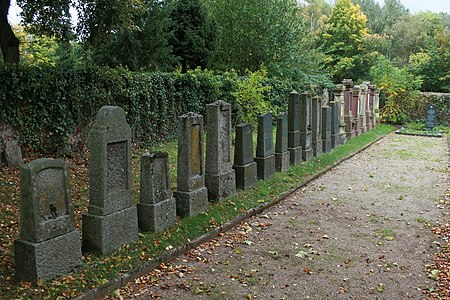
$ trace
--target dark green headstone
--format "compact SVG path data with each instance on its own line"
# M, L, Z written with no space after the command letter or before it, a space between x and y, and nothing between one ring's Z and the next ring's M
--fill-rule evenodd
M280 113L277 119L276 143L275 152L278 153L284 153L288 151L288 120L288 116L284 113Z
M240 124L236 126L235 150L234 157L234 165L238 165L241 166L246 165L254 161L253 152L253 145L252 128L252 124Z
M436 128L437 120L437 111L435 106L431 104L428 104L426 108L426 112L425 127L428 129L433 129L435 126Z
M273 142L272 119L272 113L266 113L258 117L258 127L257 146L256 157L265 157L273 155Z
M299 116L300 103L299 102L299 94L295 90L290 93L290 96L288 106L288 130L291 131L296 131L300 130L300 126L299 121L300 121ZM299 145L294 145L297 146ZM290 146L293 147L295 146Z
M312 124L311 115L311 95L307 93L303 93L301 94L300 103L300 127L299 125L301 133L302 132L306 132L311 130L311 122Z

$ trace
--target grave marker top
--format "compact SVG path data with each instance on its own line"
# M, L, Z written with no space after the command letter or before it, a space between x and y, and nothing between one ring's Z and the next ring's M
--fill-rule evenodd
M437 124L437 111L435 106L431 104L428 104L426 108L426 112L425 127L428 129L433 129Z
M275 152L278 153L284 153L288 151L288 129L287 131L288 123L288 116L284 113L280 113L277 118L277 122L276 141Z
M296 131L300 130L300 110L300 102L299 95L297 91L293 90L290 94L290 96L288 106L288 130L291 131ZM299 145L295 145L293 146L297 146Z
M253 146L252 125L250 124L240 124L236 126L236 137L235 146L236 144L234 159L234 164L236 165L243 166L253 162L254 161L253 152Z
M165 152L154 152L150 153L144 153L141 157L140 196L140 204L156 204L168 199L172 198L172 193L170 185L170 178L168 160L168 154Z
M256 157L265 157L273 155L273 142L272 119L272 113L266 113L258 117L258 127L257 140L257 144Z

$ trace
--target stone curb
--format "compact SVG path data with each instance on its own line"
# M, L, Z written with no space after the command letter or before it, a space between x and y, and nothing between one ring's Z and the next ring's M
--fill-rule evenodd
M220 234L229 230L248 218L261 213L268 208L277 204L311 182L334 168L343 162L351 158L365 150L377 142L386 137L391 133L388 133L365 146L356 152L345 157L316 174L308 178L297 186L291 189L272 201L264 203L258 207L252 208L248 210L243 214L227 222L205 234L196 238L193 240L166 253L149 263L144 264L97 288L93 289L78 297L74 298L76 300L93 300L98 299L108 293L125 285L129 282L142 276L150 272L156 268L162 263L165 263L182 255L201 244L209 241L216 237Z

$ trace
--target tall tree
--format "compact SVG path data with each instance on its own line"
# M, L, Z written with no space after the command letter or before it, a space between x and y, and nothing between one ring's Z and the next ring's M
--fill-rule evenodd
M385 25L382 19L383 12L382 8L378 2L374 0L354 0L354 3L359 5L362 12L366 15L367 19L367 27L372 33L379 34L383 33Z
M10 0L0 0L0 44L2 52L4 62L10 64L17 64L19 61L19 40L15 35L9 23L7 18L10 5Z

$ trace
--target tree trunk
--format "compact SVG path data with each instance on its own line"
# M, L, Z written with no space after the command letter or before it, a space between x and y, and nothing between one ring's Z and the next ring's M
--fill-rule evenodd
M4 62L8 64L19 64L19 41L12 30L7 18L8 12L10 5L10 0L0 0L0 44L3 56Z

